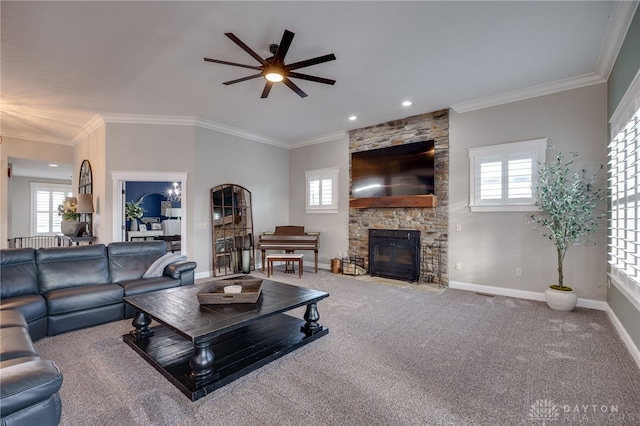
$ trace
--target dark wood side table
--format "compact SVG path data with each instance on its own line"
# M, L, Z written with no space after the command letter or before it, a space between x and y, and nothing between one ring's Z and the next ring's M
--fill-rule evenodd
M92 244L97 241L97 237L93 236L86 236L80 237L68 236L57 234L60 239L62 246L75 246L83 244Z

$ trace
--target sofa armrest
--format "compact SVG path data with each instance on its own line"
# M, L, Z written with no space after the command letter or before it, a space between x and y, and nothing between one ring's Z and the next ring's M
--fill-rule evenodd
M167 266L164 271L164 275L170 276L175 279L179 279L182 281L181 285L193 284L193 273L198 263L191 261L185 261L183 262L179 262L173 263ZM191 282L189 283L184 282L184 275L191 275ZM191 272L191 274L188 273Z
M5 417L20 410L46 400L59 391L63 380L61 372L52 361L38 359L2 368L0 384L0 388L2 411L2 416Z

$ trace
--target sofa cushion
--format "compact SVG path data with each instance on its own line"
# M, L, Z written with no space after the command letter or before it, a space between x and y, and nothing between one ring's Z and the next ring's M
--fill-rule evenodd
M167 253L154 261L149 267L143 275L143 278L149 278L158 277L162 276L165 268L170 264L187 260L186 256L178 254L172 253Z
M102 284L100 285L93 285L63 289L50 292L45 295L47 303L49 316L71 312L86 310L98 307L121 303L125 292L121 286L113 284Z
M2 368L2 379L0 385L2 412L3 418L24 409L48 400L52 395L56 395L62 384L62 373L52 361L38 359ZM50 424L47 418L41 418L39 424Z
M163 241L143 241L139 242L115 242L108 245L108 256L111 274L111 279L113 283L118 283L136 279L140 279L154 261L162 256L166 253L166 247Z
M23 315L27 322L31 322L44 317L47 315L47 309L44 297L38 294L31 295L26 295L4 299L2 301L0 308L1 311L8 310L19 310Z
M21 312L14 310L0 310L0 328L15 327L19 327L28 328L27 322L24 316Z
M0 269L2 272L0 275L0 296L3 304L5 298L10 298L30 294L38 294L38 288L36 258L36 251L32 248L24 248L20 249L5 249L0 251Z
M38 355L34 348L27 328L20 326L16 327L2 328L0 335L0 361L24 357L29 357ZM3 376L2 381L4 381L4 369L1 376Z
M68 247L41 248L36 251L36 257L38 268L39 289L42 294L55 290L88 285L105 284L110 283L106 246L102 244Z

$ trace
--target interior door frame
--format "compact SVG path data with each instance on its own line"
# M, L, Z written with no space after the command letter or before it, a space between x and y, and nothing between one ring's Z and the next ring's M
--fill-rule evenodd
M113 230L112 241L126 241L125 233L124 206L124 201L123 193L127 181L172 182L181 182L182 186L181 213L182 211L181 224L181 254L187 255L188 239L187 229L188 207L188 185L186 172L155 172L133 171L114 171L112 174L112 186L113 190L112 199L112 204L114 207L114 212L119 212L113 215Z

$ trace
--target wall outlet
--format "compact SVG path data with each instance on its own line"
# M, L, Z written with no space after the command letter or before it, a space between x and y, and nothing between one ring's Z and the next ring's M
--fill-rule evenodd
M207 223L197 223L197 229L206 229L207 227Z
M462 230L462 225L460 224L456 224L456 230L457 232L461 232Z
M515 275L519 277L522 276L522 269L520 268L516 268L515 271Z
M455 269L457 270L461 270L462 268L462 264L460 262L456 262L458 263L455 263Z

